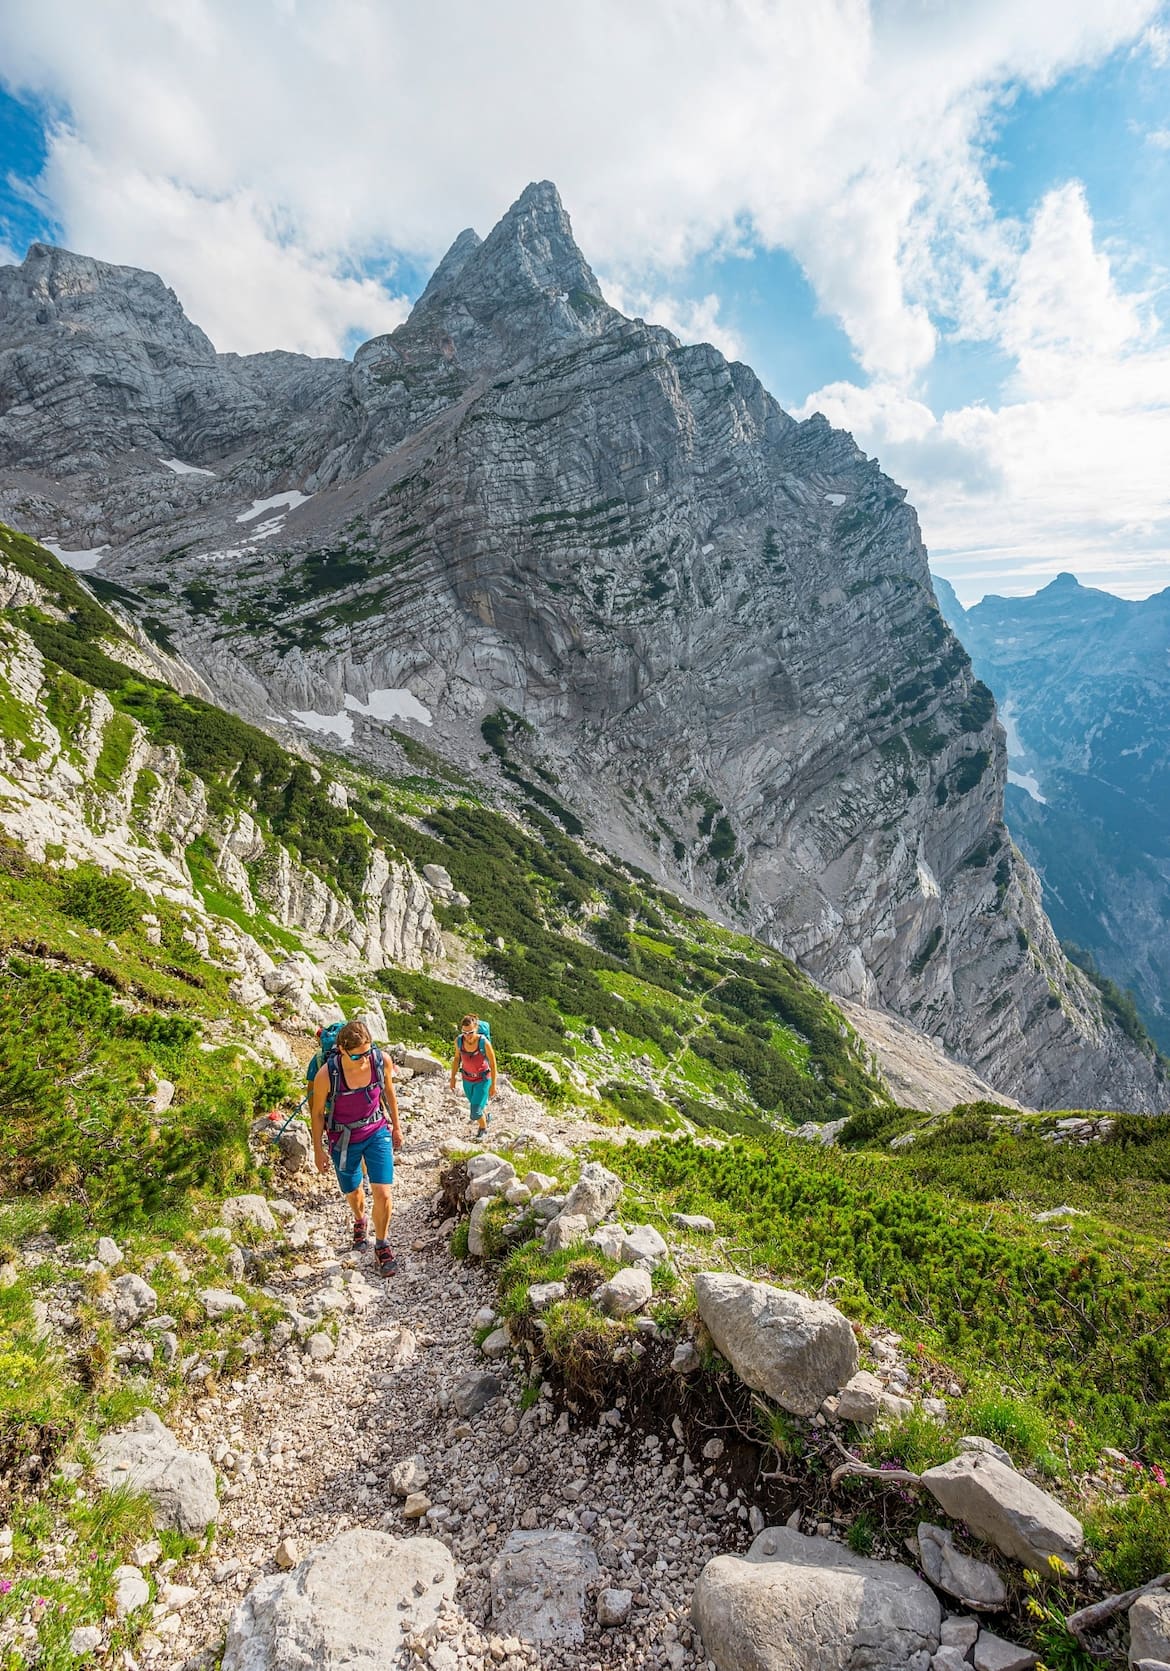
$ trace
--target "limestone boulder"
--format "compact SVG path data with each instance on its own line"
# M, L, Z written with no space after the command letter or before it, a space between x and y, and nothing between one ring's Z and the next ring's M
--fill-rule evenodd
M745 1556L719 1555L707 1564L696 1583L691 1617L700 1632L707 1656L720 1671L876 1671L927 1671L940 1639L941 1613L939 1602L927 1584L903 1564L868 1559L826 1539L809 1538L791 1529L772 1527L760 1533Z
M106 1434L99 1443L95 1471L102 1484L109 1489L124 1488L147 1495L153 1505L155 1528L175 1530L189 1536L202 1533L218 1514L215 1472L207 1455L187 1451L153 1411L147 1410L124 1427Z
M640 1266L622 1268L596 1290L594 1298L608 1316L616 1318L630 1316L642 1310L652 1297L652 1283L649 1271Z
M512 1531L491 1568L492 1624L497 1635L513 1635L529 1643L578 1645L584 1642L585 1593L601 1572L590 1540L582 1534L551 1530Z
M1129 1653L1130 1664L1135 1666L1146 1660L1170 1662L1170 1591L1162 1590L1138 1598L1130 1607L1128 1616L1130 1632Z
M1051 1554L1075 1568L1084 1541L1082 1524L1052 1496L990 1455L967 1452L923 1473L922 1482L949 1517L965 1523L972 1532L1026 1567L1044 1572Z
M744 1383L798 1416L812 1416L828 1395L848 1383L858 1368L858 1349L851 1325L841 1312L826 1302L724 1272L699 1274L693 1281L700 1316L716 1346Z
M594 1228L613 1211L623 1192L623 1185L617 1176L597 1162L587 1162L582 1168L577 1181L572 1187L566 1200L564 1211L568 1215L585 1217L589 1229Z
M457 1576L450 1552L442 1543L428 1537L401 1538L366 1529L351 1529L318 1547L290 1571L262 1578L245 1597L229 1623L222 1671L341 1671L382 1671L397 1661L410 1636L432 1631L443 1603L453 1600Z
M997 1611L1006 1604L1007 1594L1003 1580L995 1568L964 1553L955 1547L953 1533L930 1523L920 1523L917 1538L923 1572L933 1585L972 1608L981 1611Z

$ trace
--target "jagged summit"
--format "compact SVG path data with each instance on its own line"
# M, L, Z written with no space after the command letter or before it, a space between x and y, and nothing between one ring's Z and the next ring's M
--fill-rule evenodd
M467 228L460 232L436 268L416 304L416 308L424 307L438 298L450 294L456 287L459 277L471 256L483 243L474 228Z
M461 233L443 258L404 325L379 343L414 367L440 361L469 378L545 357L567 338L595 336L622 317L607 305L595 276L573 237L571 224L554 184L544 181L530 184L482 242L471 228Z

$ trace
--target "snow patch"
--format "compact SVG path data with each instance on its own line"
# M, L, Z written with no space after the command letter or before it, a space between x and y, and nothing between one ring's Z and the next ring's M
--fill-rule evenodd
M429 727L433 722L433 714L407 688L371 690L365 704L348 693L345 699L345 708L380 720L413 719Z
M67 566L77 571L86 572L96 568L106 553L112 548L108 545L88 550L69 551L45 539L42 545Z
M838 508L844 504L846 500L846 495L839 493L825 492L823 496L826 501L833 506Z
M398 719L414 720L428 726L434 722L431 712L407 689L371 690L365 702L347 693L341 710L333 715L324 715L312 710L290 710L292 717L305 727L319 734L335 736L346 745L352 741L354 726L352 715L356 713L383 721Z
M312 710L305 711L290 710L292 717L305 727L318 734L335 736L345 743L350 743L353 735L353 721L349 713L344 710L333 716L322 715Z
M293 490L253 502L250 509L237 516L236 523L245 523L253 520L268 510L283 508L287 511L295 509L307 501L312 496Z
M160 463L177 475L182 476L204 476L214 478L215 473L207 469L193 466L176 458L167 459L159 458Z

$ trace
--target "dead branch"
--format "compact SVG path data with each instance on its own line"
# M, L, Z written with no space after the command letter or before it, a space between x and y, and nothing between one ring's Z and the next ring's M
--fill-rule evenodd
M1137 1598L1160 1589L1170 1587L1170 1572L1166 1572L1142 1586L1106 1598L1069 1615L1065 1621L1067 1629L1080 1641L1118 1613L1127 1609Z
M852 1458L834 1469L830 1479L830 1488L835 1488L842 1477L853 1476L870 1479L892 1484L908 1484L920 1488L923 1482L920 1475L906 1470L873 1468Z

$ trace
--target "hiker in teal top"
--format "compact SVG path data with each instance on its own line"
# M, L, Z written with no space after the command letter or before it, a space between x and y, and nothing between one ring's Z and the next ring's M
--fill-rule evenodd
M485 1136L490 1118L487 1106L489 1099L496 1095L497 1079L497 1066L488 1023L470 1014L464 1016L456 1042L449 1083L454 1092L457 1074L461 1076L463 1090L469 1105L469 1118L477 1123L476 1134Z

